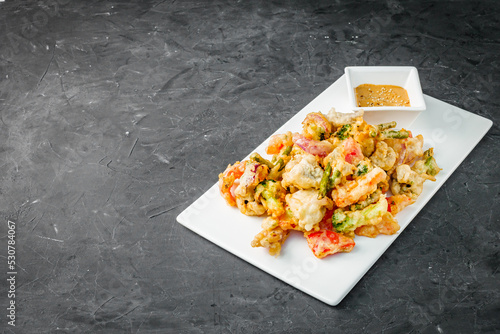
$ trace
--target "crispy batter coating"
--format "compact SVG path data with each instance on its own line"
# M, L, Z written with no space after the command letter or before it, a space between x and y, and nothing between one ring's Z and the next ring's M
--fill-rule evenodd
M284 243L288 236L291 230L284 230L278 226L269 230L265 229L256 235L251 243L251 247L263 247L268 249L270 255L277 256L280 254L282 244Z
M230 165L219 176L219 191L229 205L236 206L243 214L251 216L266 216L262 224L262 231L256 235L251 243L251 247L264 247L273 255L279 255L283 244L292 230L302 231L314 256L320 258L340 252L350 252L355 245L353 239L355 235L373 238L381 234L391 235L401 230L395 216L406 207L414 203L423 190L425 181L434 181L441 170L437 164L432 147L423 152L424 138L420 135L413 137L410 131L404 129L396 130L396 121L371 126L363 120L363 112L351 113L337 113L333 108L327 115L318 112L307 114L301 133L288 132L271 136L266 152L272 158L266 158L254 152L247 160Z

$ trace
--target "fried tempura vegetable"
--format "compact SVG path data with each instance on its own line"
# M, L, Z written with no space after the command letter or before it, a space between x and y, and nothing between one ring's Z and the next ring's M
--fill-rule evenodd
M400 227L398 223L394 218L392 214L387 213L382 216L382 220L378 224L372 225L364 225L359 227L355 229L355 234L358 235L373 238L380 234L391 235L396 233L399 231Z
M367 162L369 161L362 161L356 166L356 170L354 174L357 177L363 176L364 175L368 173L368 172L371 168L369 163Z
M424 153L422 148L423 148L424 139L422 135L419 135L413 138L408 138L405 140L406 152L403 162L403 164L411 164L417 159L423 156Z
M243 174L245 170L245 166L246 162L237 162L233 165L229 165L223 173L219 174L219 189L222 196L230 206L236 206L236 196L234 192L236 188L239 184L239 179Z
M349 206L349 210L353 211L360 210L364 209L365 208L369 205L374 203L378 201L383 192L379 189L377 189L377 190L367 196L366 199L358 201L358 202Z
M285 188L293 186L299 189L305 189L318 188L320 184L323 174L323 170L318 163L315 157L310 154L302 154L300 155L295 155L292 159L286 166L283 174L282 185Z
M321 141L310 139L300 134L296 133L293 137L294 144L305 152L322 158L328 155L332 150L333 152L334 146L330 142L325 140Z
M352 164L346 161L346 158L344 154L344 149L343 144L332 151L328 156L323 159L323 165L326 166L330 163L332 170L338 170L343 178L353 174L356 167ZM336 184L340 183L341 180L337 180Z
M303 135L307 138L315 140L320 141L327 139L330 137L332 130L332 125L328 120L322 113L318 112L314 112L308 114L303 122L302 121L303 127Z
M391 183L391 192L396 195L401 194L405 194L410 197L416 199L420 195L423 190L423 185L426 180L435 180L434 177L424 173L420 174L413 170L411 168L409 165L404 164L397 167L395 172L396 176Z
M319 190L318 199L320 199L326 196L327 194L334 186L340 182L340 176L342 175L340 171L336 169L332 172L331 164L329 163L328 163L323 174L320 184Z
M361 210L351 211L346 211L340 208L334 211L332 218L332 224L334 229L339 232L347 234L351 233L359 227L366 225L376 225L382 222L383 216L387 213L388 205L386 198L382 196L377 203L372 204Z
M352 125L350 124L346 124L342 126L333 134L338 138L338 139L343 140L349 137L350 133L352 129Z
M265 165L250 161L246 163L244 172L239 179L239 184L234 190L235 197L237 206L243 214L252 216L257 215L261 215L265 213L265 208L260 202L255 199L255 187L261 182L265 180L269 172L269 168Z
M250 160L260 164L265 165L270 169L272 169L275 165L268 160L263 158L261 155L255 152L251 154L249 158Z
M352 113L342 113L336 112L335 108L331 108L326 116L327 118L335 129L342 126L346 124L352 124L358 122L362 122L363 118L364 111L362 110L357 111Z
M429 148L431 149L426 150L423 155L423 160L420 160L416 162L412 168L414 171L420 174L426 174L430 176L436 176L439 172L441 169L437 164L433 156L433 148Z
M332 208L332 201L328 198L318 199L318 191L312 189L310 190L300 190L292 194L286 195L286 203L294 218L298 223L301 228L305 231L310 231L321 221L327 210Z
M286 146L280 153L274 156L273 161L276 161L276 166L278 166L278 171L281 172L284 168L286 164L290 159L290 154L292 150L293 146Z
M364 159L364 157L360 144L356 142L353 138L348 138L342 142L343 152L345 159L345 161L351 164L356 165Z
M374 128L372 125L370 125L363 121L363 122L357 125L357 127L353 133L353 139L360 145L363 155L367 157L371 155L375 151L376 139L373 137L376 137L378 132L375 132L375 135L372 136L372 132Z
M308 245L311 250L316 257L321 259L328 255L329 255L341 252L350 252L354 248L355 244L354 240L339 233L333 231L327 230L318 230L320 231L305 232L304 235L306 237Z
M249 195L242 197L240 196L236 197L236 205L240 211L242 213L248 216L260 216L265 214L266 213L266 209L265 208L260 202L256 201L253 195L249 194Z
M403 129L398 131L394 130L389 130L381 131L381 133L380 133L383 139L405 139L409 137L409 132Z
M267 211L267 213L274 217L278 217L284 214L285 210L284 206L285 192L280 183L273 180L267 180L257 185L255 192L255 198L259 199L260 201Z
M383 123L377 125L377 128L381 131L387 130L393 128L395 128L397 125L398 124L394 121L391 122Z
M403 194L398 194L387 198L388 204L389 205L388 210L391 214L395 215L405 208L406 207L414 203L415 199Z
M245 215L266 216L262 224L262 230L250 244L254 247L264 247L273 255L278 255L291 230L301 231L315 257L320 258L339 252L350 252L355 245L353 239L355 235L373 238L380 234L390 235L398 232L400 228L395 216L407 206L413 204L422 192L426 180L434 181L441 170L435 161L433 149L423 150L423 135L414 136L409 130L396 128L396 122L389 122L371 126L363 120L363 111L352 113L337 113L333 108L326 116L320 112L309 113L304 119L301 133L288 132L271 136L266 151L269 157L255 153L251 154L248 160L230 165L219 176L219 187L221 194L228 204L235 206ZM391 194L386 199L386 193L390 190Z
M269 174L267 177L270 179L276 179L280 177L284 169L285 163L282 157L275 164L259 155L258 153L254 152L249 157L250 161L253 161L260 164L267 166L269 169ZM290 149L291 151L291 146Z
M270 255L277 256L280 254L281 248L283 244L287 238L290 232L289 230L284 230L278 226L272 229L265 229L255 236L251 244L252 247L263 247L267 249Z
M274 155L278 154L288 147L292 147L293 145L292 137L292 133L289 131L283 134L278 134L271 136L268 146L266 149L266 153L269 154Z
M373 164L381 168L386 171L390 170L396 162L397 156L396 152L383 141L377 141L375 152L369 158Z
M332 192L332 198L338 207L342 208L357 202L362 198L374 192L377 188L378 183L384 181L386 177L386 173L379 167L375 167L373 170L362 176L337 187Z
M269 172L269 168L265 165L259 163L251 162L246 162L245 169L239 180L239 184L234 192L237 197L241 197L243 198L249 195L253 196L255 187L261 182L266 179Z

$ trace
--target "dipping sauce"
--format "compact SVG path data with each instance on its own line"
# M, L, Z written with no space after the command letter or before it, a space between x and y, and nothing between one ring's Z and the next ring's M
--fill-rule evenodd
M411 107L407 91L402 87L393 85L385 85L363 84L356 87L355 90L356 100L358 107L366 107L389 106L398 106Z

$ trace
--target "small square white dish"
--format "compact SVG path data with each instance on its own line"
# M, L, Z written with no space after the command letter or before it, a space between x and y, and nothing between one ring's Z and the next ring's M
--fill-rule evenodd
M423 193L414 204L406 208L396 216L401 228L397 235L380 235L375 238L355 237L356 245L352 252L336 254L323 259L317 259L310 250L305 239L296 233L290 236L285 243L279 257L273 257L263 248L252 248L250 244L254 236L261 231L262 217L251 217L241 214L238 209L228 206L219 193L217 182L177 217L179 223L222 248L275 277L329 305L335 306L342 300L424 207L488 131L492 125L492 121L428 96L424 96L428 107L427 112L420 114L410 129L414 135L420 134L424 135L424 149L434 146L434 156L442 170L437 176L435 182L425 182ZM343 75L274 133L283 133L287 131L298 132L302 129L302 122L308 113L320 111L326 113L334 106L338 112L348 112L348 102L346 96L346 79ZM266 138L254 151L266 157L265 149L270 138ZM381 113L375 115L370 123L377 124L382 122ZM269 290L272 291L273 280L268 280ZM395 118L396 123L400 124L401 118Z
M411 66L354 66L345 68L345 70L348 98L349 105L351 110L355 111L363 109L368 119L376 113L377 119L382 118L383 123L395 119L399 119L399 124L408 127L415 120L422 111L426 110L426 104L423 95L417 69ZM410 103L410 107L392 106L364 107L359 107L356 100L355 88L362 84L385 85L393 85L402 87L408 92Z

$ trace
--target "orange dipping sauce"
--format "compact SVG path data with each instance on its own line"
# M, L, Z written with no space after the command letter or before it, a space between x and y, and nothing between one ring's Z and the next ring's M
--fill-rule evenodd
M390 106L398 106L411 107L407 91L402 87L393 85L385 85L363 84L356 87L355 90L356 100L358 107L367 107Z

